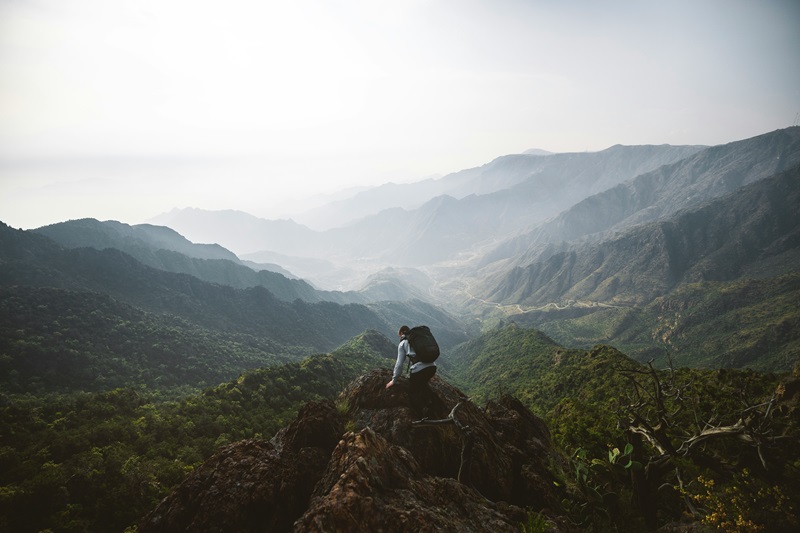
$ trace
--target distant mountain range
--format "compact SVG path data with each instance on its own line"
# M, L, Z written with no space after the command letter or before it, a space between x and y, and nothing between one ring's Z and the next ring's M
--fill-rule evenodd
M640 147L616 146L600 152L544 156L519 154L501 157L484 166L451 174L437 180L427 180L416 184L390 185L357 194L349 200L349 211L359 213L369 206L389 206L377 213L327 231L316 232L289 220L270 221L231 211L210 212L193 209L179 210L154 218L151 222L170 226L194 242L216 242L244 257L265 250L291 256L323 258L349 262L355 261L395 266L423 266L471 251L478 243L491 242L541 221L569 207L585 196L697 152L701 147L648 146Z
M175 211L169 215L172 227L202 242L218 242L228 247L268 248L251 256L303 267L302 277L316 283L350 289L387 288L387 296L425 287L419 296L456 313L491 321L509 318L566 335L575 328L560 329L561 320L588 320L587 315L607 316L612 308L642 309L694 282L740 283L751 278L761 282L797 271L797 218L792 207L796 202L797 168L800 163L800 128L794 127L719 146L615 146L601 152L545 155L523 154L500 157L486 165L417 184L393 185L361 192L344 201L351 213L365 212L364 203L375 203L385 209L337 228L316 232L290 221L266 221L231 212ZM661 345L652 323L627 340L642 357ZM685 361L738 360L692 351ZM557 337L564 344L614 337L613 335ZM744 308L764 304L754 293L751 300L737 302ZM326 262L318 273L310 261ZM785 314L768 318L769 323L788 318ZM204 234L201 226L216 228ZM248 235L246 246L240 235Z
M508 155L486 165L414 184L391 184L355 193L306 216L327 218L329 229L314 230L294 220L265 220L237 211L176 210L142 226L82 218L23 232L0 223L0 414L5 513L0 513L0 529L24 531L139 527L150 532L177 528L308 529L312 523L383 528L386 516L372 516L377 501L405 528L410 517L427 525L468 529L656 530L655 524L671 528L690 516L682 507L693 494L715 520L727 513L764 530L789 531L796 525L797 466L797 410L800 388L800 128L795 127L720 146L616 146L598 153ZM452 417L453 426L412 419L406 379L387 390L401 324L430 326L443 350L432 385L438 400L433 417ZM409 486L418 497L409 516Z
M195 275L170 271L167 267L193 265L213 277L240 269L255 272L228 259L198 259L174 252L153 251L147 243L153 243L151 228L133 228L113 223L78 221L42 231L55 236L73 234L72 243L88 244L88 234L94 234L101 243L111 235L137 235L138 239L120 239L120 245L158 262L161 268L150 267L119 248L65 247L38 232L17 230L0 224L0 322L4 363L11 371L0 384L23 391L61 382L79 383L83 389L130 382L131 376L141 375L141 383L152 385L159 374L164 385L196 385L233 377L245 369L294 360L312 353L330 350L369 328L394 336L401 323L425 323L436 329L443 348L468 339L462 323L426 302L411 299L373 304L340 304L316 296L316 302L276 297L298 286L313 294L314 289L298 280L290 280L276 273L267 273L269 290L261 284L239 289L228 283L205 281ZM225 255L218 247L189 247L189 251ZM175 242L175 233L155 231L159 237L170 236L165 242ZM271 283L271 277L281 278L283 283ZM156 375L151 361L162 369ZM55 372L53 381L41 378Z
M572 300L589 300L621 305L639 305L647 303L682 284L706 281L729 281L743 277L759 277L779 275L796 270L800 256L800 210L800 166L751 184L702 206L678 211L673 217L638 225L595 242L570 244L565 250L550 254L542 253L537 260L526 266L516 266L496 280L487 280L484 296L493 301L533 306Z
M343 303L364 303L367 299L357 294L347 294L319 291L304 281L295 278L290 272L275 264L245 263L230 251L216 244L194 244L170 228L146 224L133 226L113 221L102 222L92 219L81 219L55 224L36 229L35 233L46 236L67 248L81 248L85 247L101 250L111 248L123 251L145 265L164 271L187 274L207 282L228 285L238 289L260 286L266 288L276 297L289 302L299 299L309 302L331 301Z
M355 218L338 227L318 232L291 220L265 220L237 211L176 210L159 217L160 223L131 226L111 221L75 220L20 233L3 227L0 272L4 285L26 285L103 293L150 313L168 313L204 327L266 337L281 345L327 350L369 327L391 335L399 323L426 323L440 330L444 345L452 346L507 319L540 328L567 347L608 341L643 359L672 348L684 364L787 368L796 354L797 311L787 304L795 294L798 252L797 186L800 163L800 128L794 127L719 146L616 146L594 153L508 155L480 167L413 184L391 184L357 193L329 208L346 210ZM721 313L711 312L732 292L738 295ZM664 308L683 308L680 317L669 310L671 325L667 327ZM737 336L737 327L750 331L746 341ZM780 301L769 313L752 313ZM764 350L761 360L754 354L757 346ZM721 339L740 338L738 345ZM705 338L687 338L693 331ZM709 335L718 341L712 349Z

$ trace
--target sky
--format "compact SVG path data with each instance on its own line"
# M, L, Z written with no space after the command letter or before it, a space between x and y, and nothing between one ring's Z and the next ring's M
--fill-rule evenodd
M553 0L225 0L0 0L0 222L26 229L86 216L135 224L175 208L237 209L267 218L288 217L306 198L354 187L415 181L482 165L497 157L536 148L556 152L598 151L616 144L725 144L794 125L800 121L800 1L792 0L557 1Z

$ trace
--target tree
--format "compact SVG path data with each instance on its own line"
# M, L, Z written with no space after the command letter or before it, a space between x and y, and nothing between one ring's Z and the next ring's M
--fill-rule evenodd
M619 405L617 416L628 440L633 446L632 461L642 462L643 468L630 471L634 501L650 530L658 527L659 491L676 489L673 494L682 496L686 508L699 520L706 518L710 509L697 505L703 500L694 496L688 485L693 483L707 495L708 483L704 483L703 471L723 479L742 478L742 472L751 470L765 482L775 484L787 481L784 469L790 463L785 452L792 446L779 446L790 439L796 439L797 428L792 425L786 411L778 412L777 407L784 389L780 386L764 397L764 380L754 375L717 371L716 384L694 380L697 371L676 372L669 357L669 367L661 371L654 368L652 360L644 367L618 365L616 370L629 381L630 393ZM739 524L755 523L742 515L745 511L739 510ZM746 490L742 484L735 490Z

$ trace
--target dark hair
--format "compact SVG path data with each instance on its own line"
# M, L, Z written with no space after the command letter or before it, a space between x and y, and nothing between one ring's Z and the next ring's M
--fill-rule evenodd
M398 334L400 335L404 335L410 331L410 328L406 325L404 325L400 327Z

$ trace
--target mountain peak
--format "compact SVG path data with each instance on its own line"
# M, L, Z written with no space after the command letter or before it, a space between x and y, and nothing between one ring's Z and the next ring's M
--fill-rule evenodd
M553 152L547 151L542 149L534 148L523 151L523 154L528 155L545 156L552 155L555 153Z

